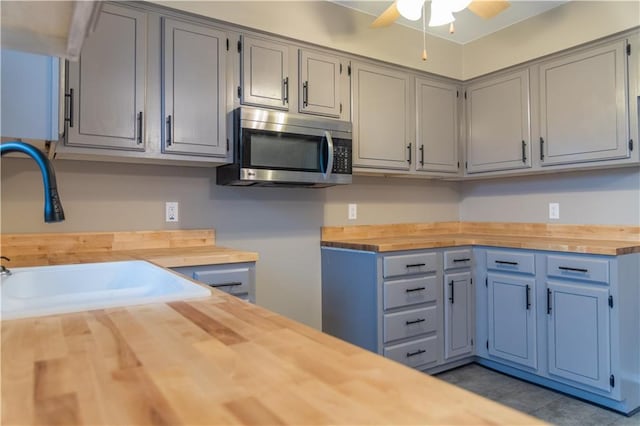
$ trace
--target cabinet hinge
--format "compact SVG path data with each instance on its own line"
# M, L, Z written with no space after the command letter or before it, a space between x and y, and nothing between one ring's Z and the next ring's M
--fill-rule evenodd
M227 38L226 41L226 50L229 51L230 45L229 38Z
M468 169L468 163L469 162L465 161L465 169Z
M343 68L342 62L341 64L340 62L339 69L339 73L342 74Z
M629 151L633 151L633 141L634 140L630 139L628 144L629 148Z
M237 94L238 98L241 98L241 88L239 85L237 88Z
M474 345L474 341L472 338L470 342L471 344L472 347Z
M610 308L613 308L614 305L613 300L613 296L610 295L608 299L608 304Z
M614 375L610 375L609 381L610 385L612 388L615 387L615 379Z
M473 285L473 280L474 279L470 278L470 284Z
M456 97L459 98L459 92L457 89L456 93Z
M458 160L457 165L458 170L460 167L460 163Z
M351 65L348 65L347 70L348 76L351 76Z
M490 341L486 340L486 348L488 351L489 347L489 342Z
M631 53L631 44L627 44L626 49L627 55L629 55L630 57Z
M485 287L488 287L488 277L486 277L485 280Z
M342 103L339 104L339 110L341 114L343 110L343 108Z
M239 40L237 43L237 51L240 52L242 51L242 42Z
M464 98L467 99L467 93L465 90L464 94Z

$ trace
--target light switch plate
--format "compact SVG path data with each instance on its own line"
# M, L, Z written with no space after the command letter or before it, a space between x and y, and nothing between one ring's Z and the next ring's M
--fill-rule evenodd
M349 220L353 220L357 219L357 204L349 204L348 207L348 218Z
M559 203L549 203L549 219L559 219L560 214L559 209Z

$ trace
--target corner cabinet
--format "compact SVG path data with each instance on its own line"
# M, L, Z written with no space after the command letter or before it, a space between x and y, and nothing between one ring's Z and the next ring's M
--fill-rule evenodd
M105 4L102 9L96 30L85 41L79 61L68 63L68 92L66 144L70 146L144 151L145 96L147 73L147 12L112 4Z
M458 111L458 103L461 90L457 85L416 78L416 108L417 116L415 154L415 170L421 171L457 173L460 165L458 154L458 136L459 132Z
M531 168L530 106L529 69L523 69L482 80L467 86L465 93L467 139L466 148L466 172L472 173Z
M629 158L630 152L629 119L627 52L627 40L618 40L600 46L566 55L539 64L540 92L540 163L544 166L549 165Z
M226 107L226 33L213 28L162 17L162 114L164 121L162 143L163 152L224 156L227 152L225 115Z
M444 266L445 270L444 281L444 334L445 338L444 351L444 358L448 360L465 355L472 355L475 332L474 325L474 299L472 285L472 276L469 267L471 263L471 249L458 249L456 250L445 250L444 255Z
M270 40L255 38L247 36L241 36L241 88L240 101L242 105L260 106L288 111L290 86L289 71L289 45Z
M352 74L353 106L353 166L363 168L387 169L408 171L412 162L413 138L411 114L412 94L409 74L399 70L354 61Z

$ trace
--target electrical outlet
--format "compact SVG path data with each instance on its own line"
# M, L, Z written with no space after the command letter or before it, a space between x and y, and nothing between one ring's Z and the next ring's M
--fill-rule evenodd
M357 219L357 204L348 204L348 218L349 220L353 220Z
M559 203L549 203L549 219L559 219L560 214L559 207Z
M177 202L166 202L165 205L165 221L168 222L178 222L179 220L179 203Z

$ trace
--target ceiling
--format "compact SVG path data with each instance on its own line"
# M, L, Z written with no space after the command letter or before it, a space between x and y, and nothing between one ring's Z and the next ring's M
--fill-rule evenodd
M461 44L465 44L537 15L564 4L569 0L550 1L542 0L535 1L519 0L511 0L511 6L494 18L487 20L482 19L466 9L455 14L455 34L449 34L449 26L427 27L427 33L445 39ZM392 0L384 1L379 0L367 1L335 0L329 0L336 4L363 12L372 16L372 21L391 4ZM422 19L415 21L410 21L401 17L395 22L402 25L422 31ZM430 7L430 1L425 1L427 24L429 19Z

